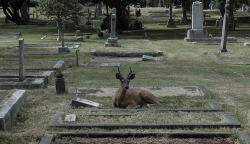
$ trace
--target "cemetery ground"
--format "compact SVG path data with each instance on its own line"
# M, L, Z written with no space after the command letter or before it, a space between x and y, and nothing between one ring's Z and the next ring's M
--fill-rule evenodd
M210 143L214 142L221 143L240 143L237 133L245 132L250 133L250 92L249 88L250 82L250 74L249 69L250 59L249 48L243 45L243 42L250 41L248 35L250 31L249 23L242 21L237 21L236 31L229 33L229 37L237 37L240 43L232 44L228 44L227 48L229 52L218 54L219 45L209 45L188 43L183 40L190 25L177 25L177 28L168 28L164 25L157 25L157 23L166 23L169 18L151 18L148 14L148 10L159 11L166 10L162 8L147 8L142 10L142 15L139 19L143 22L145 31L148 35L148 38L141 38L119 39L119 43L123 46L117 48L113 47L104 47L107 38L99 38L96 33L96 29L87 27L83 28L83 33L92 33L90 40L85 38L79 47L79 66L76 68L76 59L75 52L77 49L70 49L70 53L64 54L57 54L57 49L53 48L25 48L24 53L25 62L24 66L30 68L52 67L59 60L65 60L66 67L63 71L67 89L71 87L106 88L119 87L120 83L114 76L117 71L117 67L101 67L101 62L93 62L97 57L90 54L92 49L99 51L122 51L153 52L157 50L162 51L164 55L158 57L158 61L142 61L137 58L120 58L121 64L121 74L127 75L130 66L136 75L135 79L131 80L130 87L152 87L156 88L160 87L191 86L205 86L211 97L200 97L170 96L166 92L163 97L158 97L161 107L153 107L149 109L125 111L117 112L117 109L111 107L111 95L107 95L102 97L82 97L102 104L103 107L92 112L84 113L81 109L85 111L91 108L71 108L68 110L64 110L66 102L72 100L72 96L68 94L56 94L55 85L54 81L50 82L45 89L37 89L27 90L27 102L18 114L16 124L11 130L5 131L0 130L0 143L38 143L45 134L59 134L53 143L113 143L117 141L135 143ZM18 68L18 38L23 37L25 44L48 44L61 43L54 41L45 41L40 38L49 33L57 33L55 25L52 21L51 25L39 26L26 29L9 29L2 27L0 33L22 33L22 36L8 36L8 38L1 36L0 45L0 68ZM100 127L84 127L72 128L51 126L56 114L60 115L58 122L69 124L94 124L98 123L105 124L153 124L172 123L191 124L189 123L211 124L212 126L204 127L200 126L194 127L156 128L144 127L142 126L137 128L129 127L107 129ZM200 111L159 111L159 109L206 109L210 108L209 100L216 100L222 107L225 113L231 113L240 122L241 127L216 127L212 124L226 123L222 115L223 111L208 112ZM66 137L60 136L60 132L102 133L102 132L119 134L123 132L132 133L159 133L159 137L150 136L146 137L142 137L122 138L116 137L94 139L90 137ZM234 133L228 137L197 138L191 137L185 139L181 138L172 138L164 135L163 133L193 133L196 132L226 132ZM221 32L218 28L214 27L215 21L219 16L219 11L204 11L212 17L206 18L207 24L204 28L214 37L221 37ZM65 116L73 113L77 115L77 122L62 122ZM103 115L92 117L85 114L108 114L101 109L112 109L107 113L110 115L119 113L124 115L116 115L108 117ZM174 9L174 22L179 23L181 16L181 9ZM18 71L0 71L0 75L18 74ZM237 15L250 16L245 12L238 12ZM211 56L215 56L220 61L218 65ZM6 25L2 16L0 20L1 25ZM105 57L104 59L114 60L114 57ZM95 28L101 22L95 21ZM32 74L37 74L40 72L26 72ZM75 33L70 30L65 33Z

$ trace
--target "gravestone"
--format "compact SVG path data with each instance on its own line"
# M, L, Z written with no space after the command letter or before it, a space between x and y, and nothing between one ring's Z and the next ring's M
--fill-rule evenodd
M108 37L106 44L105 42L105 47L121 47L121 46L118 42L117 43L118 39L115 34L116 32L116 8L112 8L111 19L111 30L110 37Z
M23 60L24 58L23 54L24 46L24 40L25 39L21 38L19 40L19 81L24 81L25 80L24 69L24 64Z
M74 114L68 114L67 116L66 114L64 121L68 122L72 122L76 121L76 115Z
M245 4L242 4L241 11L245 11L246 9L246 8Z
M170 17L168 22L167 23L167 27L170 27L175 28L176 26L172 18L172 4L171 0L169 2L170 7L169 8L169 15Z
M159 0L158 5L158 7L162 7L161 0Z
M103 106L99 103L91 101L86 99L81 99L83 98L76 97L76 98L72 100L71 106L75 107L84 106L96 107L99 108Z
M68 47L64 45L64 41L65 41L64 37L65 23L63 20L62 25L62 29L60 35L61 33L61 37L62 45L58 47L58 52L61 53L68 53L69 52L69 48Z
M146 55L143 55L142 57L142 61L158 61L158 59L159 58L150 56Z
M56 75L56 93L59 94L64 94L66 91L65 81L63 77L63 75L61 71L59 71Z
M227 22L229 19L229 0L227 0L225 6L225 11L223 23L222 35L221 40L221 47L219 48L219 52L228 52L226 48L227 38L227 29L228 25Z
M193 39L208 38L208 34L207 30L204 30L203 27L203 6L202 2L198 1L194 1L196 2L193 2L192 7L192 29L188 30L187 35L187 39Z
M214 4L210 2L209 6L211 10L213 10Z

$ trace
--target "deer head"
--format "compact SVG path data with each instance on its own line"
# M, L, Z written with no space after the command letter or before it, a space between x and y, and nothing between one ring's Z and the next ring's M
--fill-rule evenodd
M119 67L118 68L118 73L116 73L116 78L120 80L121 84L121 86L124 90L128 90L129 88L129 84L130 80L134 79L135 78L135 74L133 73L132 72L131 68L130 66L130 71L127 77L128 78L124 78L120 72Z

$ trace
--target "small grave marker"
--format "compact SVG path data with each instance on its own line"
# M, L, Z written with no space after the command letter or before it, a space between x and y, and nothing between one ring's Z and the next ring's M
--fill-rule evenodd
M72 122L76 121L76 115L74 114L68 114L67 116L66 114L64 121L68 122Z
M24 81L25 80L24 69L24 64L23 60L24 58L23 54L24 46L24 40L25 39L21 38L19 40L19 81Z
M76 97L76 99L73 99L71 105L76 107L83 106L87 106L100 108L102 106L100 105L102 104L98 103L85 99L81 99L83 98Z
M158 61L158 59L159 58L146 55L143 55L142 60L143 61L150 61L150 60L154 61Z
M101 66L104 67L111 66L120 67L122 65L119 63L102 63Z

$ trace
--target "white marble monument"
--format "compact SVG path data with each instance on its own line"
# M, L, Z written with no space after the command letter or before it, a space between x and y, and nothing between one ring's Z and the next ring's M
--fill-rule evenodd
M208 38L208 34L207 30L203 29L203 20L204 22L203 13L203 6L202 2L198 1L194 1L196 2L193 2L192 7L192 29L188 30L187 34L187 38L185 38L185 40L192 39L197 39Z

